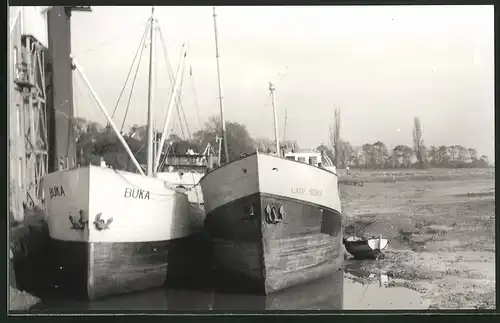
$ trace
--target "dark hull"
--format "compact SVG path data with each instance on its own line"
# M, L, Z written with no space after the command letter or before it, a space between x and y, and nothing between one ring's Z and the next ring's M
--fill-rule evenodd
M212 237L214 258L218 276L227 283L237 287L241 291L251 291L268 294L331 274L341 267L343 260L341 249L341 216L339 212L295 199L256 193L226 204L208 213L205 222L206 227ZM282 222L273 224L266 221L265 210L268 205L277 207L284 206L285 213ZM249 205L253 205L254 212L250 212Z
M16 288L17 286L16 281L16 277L14 267L15 269L15 264L13 259L10 259L9 266L9 286Z
M65 241L51 239L51 251L53 255L52 281L54 289L59 293L72 298L92 300L112 295L122 294L144 290L164 285L171 276L179 280L187 279L206 262L207 251L203 252L198 247L204 238L200 235L196 235L185 238L165 241L138 242L96 243ZM202 252L195 254L196 249Z
M215 293L213 309L218 310L245 310L249 311L256 310L341 310L343 306L343 270L339 269L332 274L316 280L304 285L298 285L270 295L255 295L240 293Z
M357 241L350 241L344 240L343 242L347 251L348 252L356 258L360 259L377 258L381 253L380 249L375 249L375 250L370 247L367 240Z

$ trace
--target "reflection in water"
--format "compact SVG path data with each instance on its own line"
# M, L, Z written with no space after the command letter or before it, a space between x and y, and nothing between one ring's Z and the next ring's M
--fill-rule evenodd
M394 309L428 309L431 302L427 299L423 299L421 293L407 288L391 286L390 279L387 274L380 272L376 274L364 269L362 261L347 261L344 266L344 270L347 274L344 284L344 310L354 309ZM356 280L361 279L362 283Z
M384 280L389 278L385 275L380 275L378 281L379 282L362 284L346 278L344 285L345 290L350 292L344 292L344 305L343 309L347 310L360 309L380 310L387 309L391 310L412 309L428 309L431 302L422 298L420 293L410 289L401 287L387 287L387 283L384 284Z
M344 277L344 272L340 270L332 275L306 284L297 286L266 296L251 294L242 294L227 292L228 288L209 286L177 286L173 288L161 288L144 292L112 297L91 302L51 300L45 299L33 309L33 312L72 312L92 310L101 310L121 312L129 310L141 311L158 310L162 311L173 310L183 310L187 311L200 310L224 310L228 311L241 310L249 311L256 310L324 310L357 309L428 309L429 302L422 299L419 293L405 288L397 287L387 287L390 279L385 275L378 275L378 279L370 279L370 283L362 283L356 282L351 279L356 274L351 272ZM368 278L373 278L373 274L368 274Z
M285 290L265 296L219 293L214 293L214 309L227 310L327 310L338 310L342 309L344 279L342 270L339 270L332 275L303 285L295 286Z
M219 286L197 290L190 286L181 288L177 286L173 288L163 288L142 292L107 298L90 302L76 301L45 300L33 308L33 312L41 311L45 312L66 311L97 310L117 311L132 310L138 311L145 310L266 310L302 309L307 310L337 310L342 309L343 271L339 270L331 276L314 281L310 284L297 286L268 296L264 296L252 294L240 294L228 292L229 288Z

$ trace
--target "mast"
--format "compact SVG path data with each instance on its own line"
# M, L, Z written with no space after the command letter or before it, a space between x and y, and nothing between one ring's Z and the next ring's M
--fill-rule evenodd
M98 106L101 110L107 120L108 123L112 128L115 132L119 140L125 149L136 168L141 175L145 175L140 165L123 137L115 124L112 119L107 112L102 102L88 80L83 70L73 56L69 55L72 61L72 65L74 69L78 72L89 89L92 96L95 100Z
M218 143L218 166L222 165L221 164L221 146L222 138L217 135L216 136L216 143Z
M226 164L229 162L229 158L227 144L226 128L224 116L223 101L221 85L220 70L219 58L218 37L215 6L213 7L214 32L215 38L216 58L217 66L218 90L219 94L220 116L221 120L222 140L224 145L225 159ZM219 163L220 165L220 158Z
M153 168L153 144L154 146L153 137L153 107L154 91L153 93L154 86L153 81L154 83L154 31L155 25L154 10L154 6L152 6L151 14L150 39L150 50L149 73L148 96L148 101L147 140L147 176L152 176L154 171Z
M273 111L274 119L275 140L276 142L276 152L279 157L280 155L280 150L278 126L278 120L276 111L275 98L275 90L274 86L270 81L269 83L269 89L271 93Z
M159 170L160 160L163 149L164 144L168 134L168 126L171 115L171 111L175 103L176 99L178 95L179 89L181 82L181 73L184 69L186 56L187 54L187 49L184 44L182 48L181 55L181 59L178 66L175 77L174 82L172 93L170 99L167 110L167 115L165 120L162 134L160 140L158 148L158 152L155 158L154 168L157 173Z

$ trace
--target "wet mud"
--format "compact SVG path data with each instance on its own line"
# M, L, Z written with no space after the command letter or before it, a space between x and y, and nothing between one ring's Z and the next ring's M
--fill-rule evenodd
M384 251L386 259L379 261L346 261L346 270L375 274L384 274L391 278L393 286L403 286L419 292L430 301L429 307L433 309L492 309L496 308L495 297L495 190L494 177L485 171L480 174L465 170L445 174L446 180L406 180L388 184L381 181L368 182L362 187L341 186L344 217L344 235L382 235L389 240L389 247Z
M37 291L44 289L37 282L47 282L42 269L50 260L42 252L45 238L47 234L45 226L37 215L11 231L11 247L16 257L15 265L18 290L11 288L10 310L27 310L49 313L57 311L74 312L93 310L125 311L130 310L261 310L292 309L322 310L353 309L492 309L496 307L495 298L495 196L494 178L454 172L445 174L446 180L438 180L439 176L434 174L433 180L423 180L420 173L416 181L410 178L394 183L381 180L373 181L367 180L364 186L340 185L344 216L344 235L382 236L389 239L389 246L384 252L385 258L381 260L345 260L344 270L335 275L269 296L243 295L230 294L216 289L209 282L201 289L193 286L160 289L113 297L93 302L77 302L53 298Z
M162 288L125 295L110 297L90 302L76 301L57 299L46 299L31 308L30 313L74 313L92 311L114 311L118 312L137 311L157 311L162 312L182 310L187 311L199 310L204 311L234 311L238 310L249 311L272 310L325 310L374 309L428 309L431 301L423 297L421 293L398 283L398 281L385 275L368 274L366 277L350 271L339 270L333 275L316 280L309 283L293 287L267 296L230 292L219 286L213 286L207 289L193 288Z

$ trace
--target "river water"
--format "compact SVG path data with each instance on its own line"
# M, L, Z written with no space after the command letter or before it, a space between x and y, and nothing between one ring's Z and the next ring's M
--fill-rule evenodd
M229 311L241 310L248 311L275 310L317 310L382 309L428 309L429 301L422 298L420 293L409 289L398 287L388 287L390 279L385 275L371 275L370 283L359 283L352 274L340 270L332 275L315 281L266 296L228 292L214 286L194 287L167 287L136 293L111 297L90 302L55 299L45 299L32 309L32 313L110 311L114 312L137 311L159 311L163 312L179 310L190 311L224 310Z

